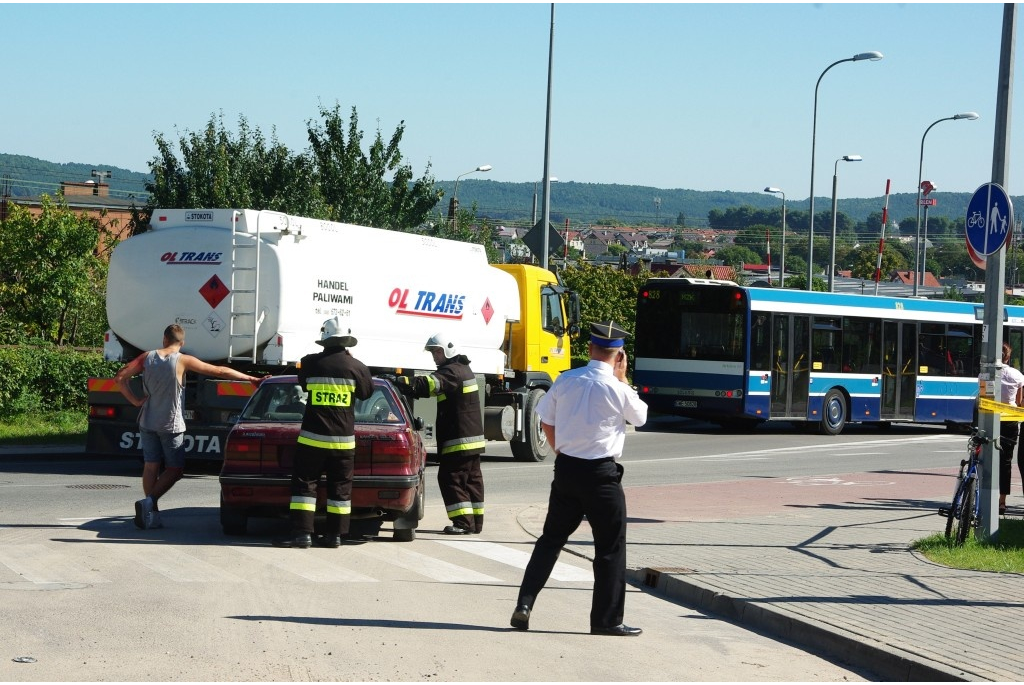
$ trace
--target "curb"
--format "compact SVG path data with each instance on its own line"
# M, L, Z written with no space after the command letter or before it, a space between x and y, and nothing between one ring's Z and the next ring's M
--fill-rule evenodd
M88 453L83 445L69 444L49 444L47 445L20 445L0 446L0 461L31 460L75 459L90 458L97 456Z
M744 626L768 633L780 639L870 671L885 681L920 682L946 682L977 680L960 669L954 669L894 647L849 634L834 627L745 599L733 597L679 576L677 570L642 568L627 570L627 577L641 587L700 610L711 613Z

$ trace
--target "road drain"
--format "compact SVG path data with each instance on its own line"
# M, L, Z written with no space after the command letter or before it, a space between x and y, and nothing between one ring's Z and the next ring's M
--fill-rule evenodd
M133 486L118 484L76 484L74 485L67 485L66 488L73 489L102 490L125 489Z

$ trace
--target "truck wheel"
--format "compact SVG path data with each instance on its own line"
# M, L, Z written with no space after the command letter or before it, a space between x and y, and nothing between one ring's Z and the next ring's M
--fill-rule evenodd
M528 461L539 462L543 461L554 453L553 446L549 444L541 428L541 421L536 412L536 405L547 392L542 389L534 389L529 392L525 405L525 422L526 441L513 440L510 444L514 458L519 461Z
M244 509L232 508L225 505L222 494L220 505L220 520L224 534L231 536L244 536L247 532L248 512Z

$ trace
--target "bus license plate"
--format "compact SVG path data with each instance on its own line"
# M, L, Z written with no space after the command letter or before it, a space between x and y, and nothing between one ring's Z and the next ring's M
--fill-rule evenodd
M680 408L697 408L697 401L691 400L677 400L674 402L674 406Z

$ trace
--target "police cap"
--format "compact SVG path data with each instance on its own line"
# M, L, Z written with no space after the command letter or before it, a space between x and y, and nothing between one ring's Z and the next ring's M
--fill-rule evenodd
M611 348L622 347L629 333L612 322L607 322L602 322L592 323L590 329L590 342L600 347Z

